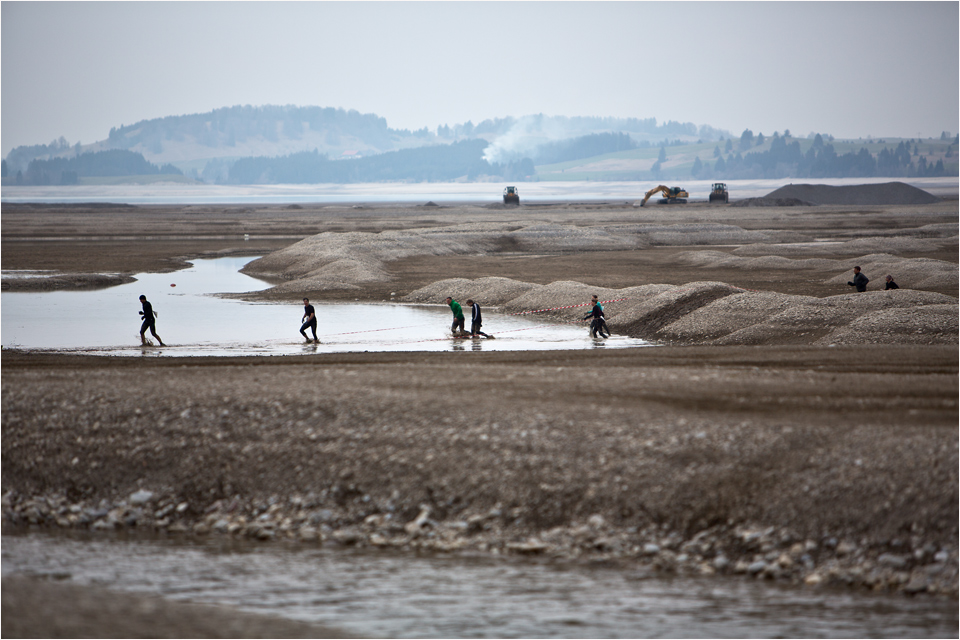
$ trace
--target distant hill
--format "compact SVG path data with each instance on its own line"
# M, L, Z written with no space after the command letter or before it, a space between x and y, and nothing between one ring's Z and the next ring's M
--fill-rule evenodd
M163 117L112 128L106 139L87 145L71 145L63 138L46 145L21 146L11 151L5 159L8 172L25 171L31 161L74 156L82 153L119 149L140 153L148 161L155 164L173 164L188 175L211 182L226 180L231 165L240 158L277 158L305 152L316 152L331 160L368 157L393 151L472 140L486 141L484 152L488 161L505 165L535 154L538 147L598 134L623 134L637 143L653 144L665 139L691 141L701 137L712 140L727 133L709 127L670 121L659 125L656 119L546 116L542 115L489 119L475 125L471 122L413 131L390 128L384 118L351 110L319 107L273 106L229 106L206 113Z
M112 128L106 139L87 145L70 145L63 137L49 144L16 147L3 161L3 184L70 184L75 176L80 184L111 179L102 172L90 173L90 166L105 166L105 156L69 167L68 162L91 154L123 151L134 155L123 158L124 172L113 175L132 181L158 181L163 174L181 180L223 184L395 181L487 180L598 180L637 181L806 178L943 176L960 173L957 157L959 138L945 131L939 139L839 140L821 133L795 139L788 130L767 136L746 129L739 137L711 126L643 118L576 117L536 115L492 119L416 130L394 129L379 115L335 108L266 105L226 107L209 112L152 119Z

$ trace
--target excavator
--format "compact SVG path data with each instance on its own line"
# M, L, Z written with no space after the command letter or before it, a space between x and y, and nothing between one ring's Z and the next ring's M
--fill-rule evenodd
M654 195L661 192L665 197L658 200L658 204L685 204L689 196L688 192L679 187L669 188L663 185L659 185L646 193L644 198L640 205L641 207L645 205L648 200Z

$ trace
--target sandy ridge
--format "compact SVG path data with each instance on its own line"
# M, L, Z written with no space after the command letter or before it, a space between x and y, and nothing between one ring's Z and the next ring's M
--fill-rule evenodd
M958 300L942 294L904 289L847 294L822 298L745 290L720 282L697 282L679 286L655 285L617 289L600 288L577 282L557 282L547 285L517 282L506 279L485 278L472 281L468 279L443 280L413 292L402 299L407 302L437 302L449 295L461 300L469 298L500 307L505 313L528 313L535 310L586 304L592 294L609 301L605 307L608 324L613 332L658 342L725 345L875 343L958 344ZM545 311L536 315L564 322L574 321L583 316L586 306Z

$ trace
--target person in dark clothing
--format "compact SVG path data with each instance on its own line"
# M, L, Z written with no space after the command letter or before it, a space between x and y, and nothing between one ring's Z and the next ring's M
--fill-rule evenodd
M465 332L464 326L465 324L465 318L460 304L451 297L447 297L446 302L450 307L453 313L453 322L451 328L452 333L456 334Z
M885 290L898 289L900 288L893 279L892 275L887 275L885 279L886 281Z
M300 333L304 336L306 342L311 342L305 331L308 327L312 330L313 338L312 342L317 343L319 343L317 335L317 320L314 307L309 302L308 298L303 298L304 308L304 314L302 318L303 323L300 329Z
M482 322L482 318L480 306L471 299L469 299L465 302L472 307L471 336L476 337L481 335L488 338L493 337L481 331Z
M148 328L153 336L157 339L159 346L165 346L160 337L156 332L155 321L157 314L153 310L151 303L146 299L145 295L140 295L139 299L142 305L142 309L139 313L143 320L140 330L141 344L147 345L147 341L145 334Z
M857 292L865 292L869 279L865 275L861 273L861 268L858 266L854 266L854 276L853 281L849 281L848 285L856 287Z
M591 311L584 315L583 319L592 318L590 329L590 336L596 338L598 335L602 338L608 338L610 334L605 322L603 306L599 303L597 295L593 295L591 300L592 306Z

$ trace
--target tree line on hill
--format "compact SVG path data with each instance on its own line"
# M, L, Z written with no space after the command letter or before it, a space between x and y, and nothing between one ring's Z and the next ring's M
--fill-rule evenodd
M26 170L17 172L13 183L20 185L75 185L84 177L104 177L166 175L182 175L182 171L170 163L159 166L147 161L142 154L124 150L106 150L108 151L90 152L68 157L56 157L45 160L32 160ZM7 177L7 164L3 160L3 178Z
M247 157L225 164L220 182L231 184L406 182L500 179L511 181L535 179L536 167L530 156L503 162L489 162L483 157L489 142L482 138L471 138L447 144L435 144L404 149L352 159L333 159L316 150L275 157ZM713 163L695 159L691 173L694 178L714 178L718 179L876 177L933 177L946 175L943 159L931 162L904 141L894 148L885 147L875 156L865 148L839 155L830 141L817 134L805 153L787 131L783 136L774 133L767 150L747 151L766 142L762 134L756 137L747 129L735 146L733 138L726 140L723 151L716 145ZM8 179L8 162L3 160L4 184L41 185L76 185L84 177L182 175L181 170L171 164L159 166L148 161L140 153L119 149L78 154L64 141L52 143L69 155L31 161L25 170ZM648 141L637 142L628 134L619 132L587 135L537 146L531 153L537 164L553 164L648 146ZM667 156L665 143L651 172L656 178ZM956 141L948 147L946 158L951 158Z
M280 157L241 158L230 167L227 182L233 184L380 182L385 181L451 181L463 178L474 180L483 176L498 177L508 180L522 180L535 174L533 162L528 158L504 164L490 163L483 159L483 152L488 144L482 138L449 144L406 149L349 160L333 160L316 151L296 153Z
M616 133L608 133L590 134L571 139L547 143L538 146L534 155L538 164L552 164L592 157L614 152L635 149L641 146L625 133L620 132ZM651 146L647 142L644 146Z
M820 134L815 135L812 146L803 154L799 141L789 139L789 135L781 136L775 133L768 150L732 154L730 141L726 144L728 153L726 160L717 145L714 151L715 161L712 168L697 157L691 172L692 177L707 176L726 179L829 178L904 177L937 177L947 175L942 158L935 163L928 163L925 157L919 155L915 163L909 148L902 140L895 149L884 147L875 157L866 147L838 155L833 145L825 141ZM752 132L746 131L750 139L745 145L743 135L740 142L740 149L749 148L752 143Z

